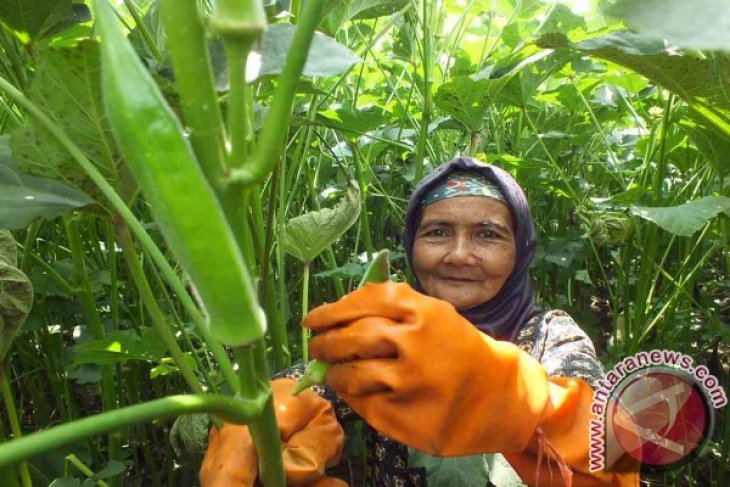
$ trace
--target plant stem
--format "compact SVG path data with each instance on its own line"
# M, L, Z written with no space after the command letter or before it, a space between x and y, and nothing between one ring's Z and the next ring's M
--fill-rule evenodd
M175 338L168 326L164 315L157 302L143 269L129 230L126 225L120 224L116 226L116 233L131 277L137 288L143 303L152 320L152 324L178 367L189 388L195 393L203 393L203 387L186 359Z
M158 64L162 63L162 57L157 46L148 29L140 13L138 6L131 0L124 0L124 3L134 20L137 28L143 37L148 48Z
M100 479L94 480L94 472L73 454L70 454L64 458L66 461L71 464L75 467L89 479L93 480L100 487L109 487L109 484Z
M304 262L302 282L302 295L301 316L302 320L308 312L309 279L310 269L310 262ZM307 364L309 360L308 355L309 329L302 327L302 353L303 363Z
M428 135L428 130L433 109L433 98L432 94L433 76L433 58L432 45L433 33L430 22L433 15L433 2L426 0L421 0L422 4L422 17L421 21L422 31L422 57L421 61L423 72L423 89L422 94L423 98L422 113L419 130L419 136L416 148L416 160L415 183L417 183L423 178L424 164Z
M281 165L277 165L274 170L270 182L268 211L266 219L266 231L263 256L261 266L261 300L264 304L267 315L274 359L277 371L290 367L291 355L288 348L286 330L286 322L281 318L281 314L277 305L275 283L270 257L271 251L274 247L275 216L279 200L278 195L281 177Z
M7 368L4 364L0 363L0 387L5 405L12 434L15 439L23 438L22 432L18 418L17 410L6 372ZM24 461L19 464L20 475L23 487L32 487L32 482L28 468L28 463Z
M242 399L213 394L198 394L194 395L175 395L119 409L80 419L25 436L20 439L0 445L0 467L16 463L22 460L55 450L67 444L89 437L112 431L118 428L156 419L184 414L203 413L211 413L238 424L248 423L258 416L269 399L271 395L260 395L253 400Z
M309 0L305 5L292 42L292 47L288 52L285 64L281 74L278 79L278 85L269 111L262 129L260 139L255 151L247 165L231 173L231 180L245 186L250 186L261 181L270 174L280 157L288 132L283 128L289 126L292 105L296 92L296 88L303 70L315 30L321 19L323 9L325 4L324 0Z
M225 134L220 107L216 96L215 85L201 12L196 1L160 0L160 11L166 30L168 48L174 67L176 83L192 146L203 171L210 184L215 187L220 184L220 180L224 166L225 152Z
M81 301L88 328L96 340L104 339L106 335L97 309L85 263L84 251L80 236L79 215L70 215L63 219L74 265L74 283L79 289L77 295ZM114 369L107 365L101 367L102 381L101 385L103 408L106 411L117 409L118 405L116 394L116 387L114 379ZM121 445L120 438L110 434L109 441L109 460L118 460L121 455Z

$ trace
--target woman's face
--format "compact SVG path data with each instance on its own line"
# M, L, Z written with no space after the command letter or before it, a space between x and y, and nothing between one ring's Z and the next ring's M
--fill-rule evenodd
M514 268L516 251L514 230L511 213L507 205L495 199L484 197L460 196L441 200L425 207L414 239L413 254L414 270L425 294L447 301L461 311L467 310L490 300L497 295Z

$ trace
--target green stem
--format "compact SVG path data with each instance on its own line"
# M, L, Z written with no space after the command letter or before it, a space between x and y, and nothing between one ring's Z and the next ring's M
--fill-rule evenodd
M259 380L257 384L259 395L266 394L268 399L261 414L248 424L250 428L259 459L260 471L260 478L264 486L284 486L286 482L283 467L283 463L280 446L280 434L276 419L273 397L268 379L270 375L267 361L264 341L261 340L252 345L253 368L249 371L260 379L267 378L263 380Z
M55 450L67 444L89 437L109 432L122 427L166 417L197 413L212 413L238 424L249 423L259 415L270 398L270 395L260 395L253 400L248 400L212 394L198 394L194 395L175 395L136 405L126 407L77 420L28 435L16 440L0 445L0 467L16 463L22 460Z
M303 319L308 312L309 279L310 269L310 262L304 262L302 282L302 295L301 318ZM307 364L309 360L308 355L309 329L302 327L302 353L303 363Z
M15 439L23 438L22 432L18 418L18 415L13 396L6 373L6 368L4 364L0 363L0 386L8 417L12 434ZM28 463L24 461L19 464L20 475L23 487L32 487L32 482L28 468Z
M288 52L285 65L278 79L278 85L270 109L263 126L260 139L250 161L246 166L231 172L231 180L246 186L250 186L265 179L271 172L281 155L288 132L284 128L289 126L292 106L298 83L306 61L314 32L321 19L324 6L326 2L322 0L309 0L305 5L292 42L292 47Z
M81 301L88 328L96 340L101 340L106 336L95 301L85 263L84 249L80 238L79 215L70 215L63 219L74 265L74 283L79 289L77 295ZM107 365L101 367L101 374L102 378L101 385L103 408L106 412L118 408L113 368ZM121 439L111 434L109 440L109 460L118 460L121 455Z
M281 317L276 301L275 281L270 258L271 251L274 247L275 216L277 209L279 186L281 178L281 166L277 165L274 170L270 181L268 210L265 227L266 231L261 269L261 300L264 304L267 315L275 364L277 371L290 367L291 356L288 347L285 321Z
M121 224L116 226L116 234L132 279L138 289L141 298L152 320L153 326L162 340L189 387L195 393L203 393L203 387L185 357L169 327L152 291L141 264L131 235L127 226Z
M94 479L94 472L80 460L75 454L70 454L64 459L69 463L75 467L89 479L93 480L100 487L109 487L109 484L100 479Z
M219 184L224 165L225 153L225 136L221 111L216 95L215 84L206 37L198 1L160 0L160 11L166 30L168 49L174 66L176 83L180 97L186 125L190 134L190 140L202 169L210 184L214 186Z
M432 84L433 86L433 67L432 63L433 59L432 47L433 33L431 29L430 20L433 14L433 2L426 0L422 0L422 21L423 37L422 63L423 73L423 94L422 117L420 122L419 135L416 150L416 162L415 183L419 182L423 178L424 162L428 138L428 127L430 123L433 107Z
M23 253L20 261L19 268L24 271L27 271L28 259L32 253L32 250L42 224L43 219L37 219L32 222L27 231L23 246Z
M150 50L151 53L159 65L162 61L162 57L152 36L144 21L136 4L131 0L124 0L124 3L134 20L137 28L141 34Z

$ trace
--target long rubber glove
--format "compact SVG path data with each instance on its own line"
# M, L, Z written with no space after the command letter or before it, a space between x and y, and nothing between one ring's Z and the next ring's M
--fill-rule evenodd
M344 432L336 419L331 403L312 391L305 391L295 397L291 394L296 382L291 379L279 379L272 382L276 416L282 442L282 455L288 485L307 486L347 486L345 482L324 475L325 468L335 466L340 460L344 443ZM220 431L212 427L209 444L199 474L202 487L250 487L254 485L258 471L257 458L248 428L244 425L225 424Z
M588 472L588 417L592 394L591 388L578 379L548 379L545 370L535 359L512 344L491 339L458 314L451 304L416 292L406 284L388 282L366 285L334 303L318 307L308 314L303 325L319 333L310 341L310 352L313 357L330 363L325 380L359 414L377 430L396 440L433 455L451 456L493 452L524 454L517 472L530 481L523 468L529 459L534 474L538 460L529 458L539 446L536 437L539 431L567 464L589 480L589 485L610 484L614 481L610 473L592 474ZM618 475L618 485L638 486L638 477L632 474L625 480Z

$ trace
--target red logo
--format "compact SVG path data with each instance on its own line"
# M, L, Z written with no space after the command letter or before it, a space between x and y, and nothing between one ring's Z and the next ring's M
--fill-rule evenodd
M685 379L674 372L665 372L653 370L632 379L620 392L610 411L610 416L615 437L625 452L637 460L646 464L661 465L668 465L684 459L693 453L709 432L710 427L711 413L705 397L691 379Z

